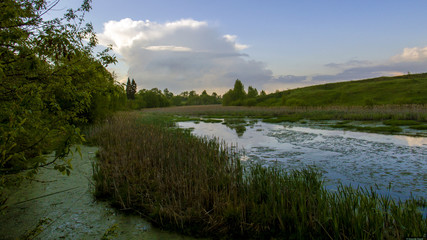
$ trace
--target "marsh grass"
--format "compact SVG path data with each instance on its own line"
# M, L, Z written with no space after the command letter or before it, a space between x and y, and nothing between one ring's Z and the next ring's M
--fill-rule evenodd
M412 236L422 236L426 231L426 221L417 208L421 205L425 205L425 200L397 202L385 196L379 196L375 191L341 186L336 192L330 192L325 189L318 173L311 168L288 172L274 167L264 167L255 164L241 165L239 160L240 154L235 146L229 146L214 139L198 138L185 131L165 127L172 126L167 116L132 113L121 113L91 130L89 139L99 146L98 162L94 166L95 196L106 198L119 208L139 213L156 225L195 236L207 236L217 238L271 238L294 239L399 239Z
M301 119L314 120L344 120L367 121L402 120L413 120L419 122L427 122L427 105L392 105L362 106L335 106L313 107L254 107L232 106L211 105L178 107L163 108L145 109L144 112L164 114L172 114L203 117L210 118L219 118L223 119L227 118L246 117L265 119L283 119L283 121L296 121Z

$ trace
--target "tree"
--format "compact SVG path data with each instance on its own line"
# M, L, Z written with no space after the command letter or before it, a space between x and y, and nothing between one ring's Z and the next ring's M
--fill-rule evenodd
M246 97L246 91L245 93L244 87L242 83L238 78L235 82L233 90L230 89L227 93L224 94L223 99L223 105L243 105L244 101Z
M134 79L130 80L130 78L128 78L126 86L126 91L127 99L133 100L135 99L135 95L137 91L137 85Z
M248 92L247 97L250 98L256 98L258 96L258 92L256 88L254 88L251 86L248 87Z
M120 94L120 89L116 88L112 75L104 67L115 62L115 57L108 54L109 48L97 54L93 53L97 40L92 25L84 23L84 15L91 9L90 0L84 0L80 8L74 10L69 8L64 17L46 21L41 17L57 4L59 0L51 2L44 0L3 0L0 4L0 153L0 206L3 198L1 191L3 185L14 180L16 174L25 173L30 176L36 173L40 167L52 166L63 173L69 174L72 166L66 156L70 153L72 143L84 141L78 126L91 120L91 113L94 108L103 109L96 98L109 98L115 94ZM53 160L48 160L44 153L55 150L55 156Z
M127 99L131 99L132 89L132 87L131 82L129 77L128 77L126 85L126 91Z
M137 91L137 85L134 79L132 79L131 88L131 99L135 100L133 99L135 99L135 95Z

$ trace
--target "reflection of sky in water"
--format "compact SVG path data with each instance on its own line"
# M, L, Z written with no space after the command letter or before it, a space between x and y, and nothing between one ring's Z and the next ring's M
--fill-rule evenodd
M178 125L183 128L194 128L193 133L199 136L217 137L229 143L237 144L238 148L244 148L246 155L242 160L255 161L265 164L279 164L288 169L296 169L306 166L312 166L322 172L328 188L333 189L340 183L368 187L378 185L379 192L386 193L389 183L391 183L391 195L404 199L409 197L411 191L415 197L427 197L427 137L413 137L333 130L315 129L298 126L283 127L282 125L259 122L252 126L247 126L246 131L242 136L238 137L235 131L220 123L204 123L182 122Z

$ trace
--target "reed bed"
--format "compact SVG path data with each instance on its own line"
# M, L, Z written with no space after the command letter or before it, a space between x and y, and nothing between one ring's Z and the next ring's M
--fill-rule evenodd
M94 167L95 193L97 197L109 199L115 206L141 214L157 226L178 231L189 235L219 238L343 239L400 239L406 237L421 237L427 230L427 223L419 210L420 205L426 205L424 200L411 200L404 202L397 202L387 197L378 195L372 190L341 187L335 192L326 191L319 175L315 170L309 169L289 172L273 167L264 167L255 164L241 165L237 148L214 139L198 138L186 131L168 128L171 124L166 121L166 117L135 113L119 113L102 124L94 127L89 134L89 139L99 146L98 160Z
M373 121L396 120L415 120L421 122L427 122L427 105L419 104L412 104L410 105L386 105L364 106L330 106L308 107L255 107L233 106L210 105L198 106L189 106L164 108L144 109L143 112L175 114L184 115L220 117L226 116L231 117L258 117L262 118L290 116L296 119L327 120L369 120Z

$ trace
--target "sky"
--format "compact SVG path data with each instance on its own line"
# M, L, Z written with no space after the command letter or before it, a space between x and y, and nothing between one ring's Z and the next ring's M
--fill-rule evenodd
M128 77L137 81L138 89L167 88L176 94L191 90L223 93L233 87L235 79L240 79L246 87L251 86L271 92L324 83L353 80L383 76L392 76L410 73L427 72L427 1L423 0L360 0L356 1L336 0L317 1L259 0L123 0L119 1L107 0L92 0L92 10L85 18L93 24L101 45L111 45L118 60L117 64L108 68L117 74L119 81L125 82ZM63 0L55 7L54 14L79 5L79 0Z

